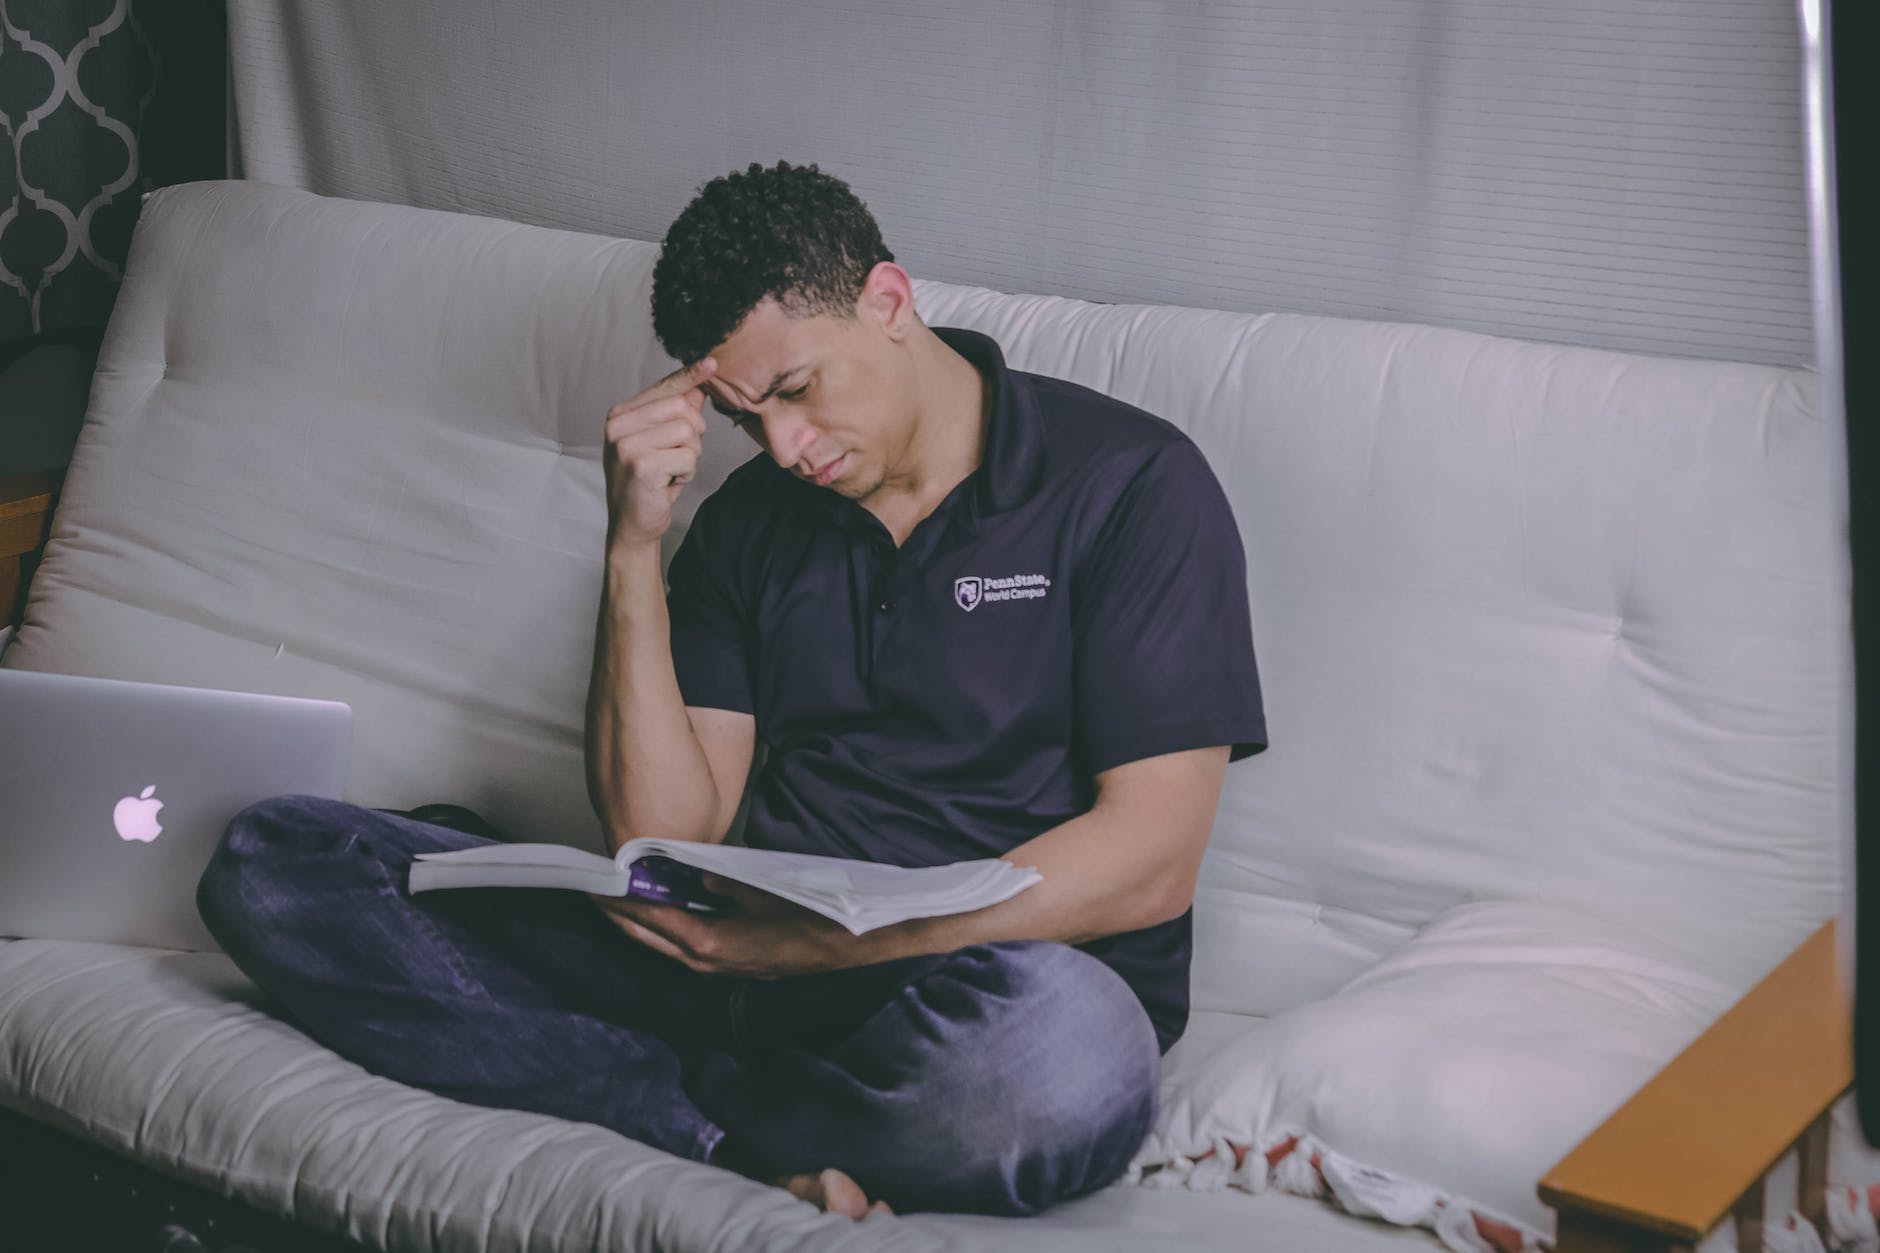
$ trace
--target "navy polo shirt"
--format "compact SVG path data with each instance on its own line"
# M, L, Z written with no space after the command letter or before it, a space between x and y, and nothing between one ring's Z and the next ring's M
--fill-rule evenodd
M1075 384L1007 368L996 342L974 331L934 328L992 384L983 460L897 548L884 524L857 502L793 476L763 453L738 468L701 506L668 568L671 648L684 703L752 713L769 757L754 784L744 837L748 845L917 866L997 856L1092 807L1097 773L1140 758L1226 743L1236 761L1267 747L1251 631L1243 550L1227 498L1197 446L1168 421ZM1166 923L1078 945L1119 972L1142 1000L1165 1052L1187 1025L1192 910Z

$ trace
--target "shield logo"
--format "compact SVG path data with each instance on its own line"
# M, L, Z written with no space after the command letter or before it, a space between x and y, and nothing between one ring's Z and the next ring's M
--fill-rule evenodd
M956 601L962 609L969 612L976 608L981 598L981 579L975 575L956 579L954 587Z

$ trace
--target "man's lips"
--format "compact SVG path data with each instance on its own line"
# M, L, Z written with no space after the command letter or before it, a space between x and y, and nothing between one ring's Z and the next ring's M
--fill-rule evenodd
M827 485L833 478L847 454L842 454L815 471L813 475L814 481L819 485Z

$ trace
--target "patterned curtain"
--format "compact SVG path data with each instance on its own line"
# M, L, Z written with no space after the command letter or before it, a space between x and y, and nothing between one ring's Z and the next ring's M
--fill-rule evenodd
M157 84L157 48L130 0L0 0L0 193L0 342L49 336L90 338L102 329L114 301L141 193L152 185L140 170L139 140Z

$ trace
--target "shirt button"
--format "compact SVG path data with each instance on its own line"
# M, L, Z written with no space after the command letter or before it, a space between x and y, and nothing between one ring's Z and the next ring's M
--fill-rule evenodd
M879 612L886 613L891 611L893 607L893 602L889 601L881 601L878 606Z

